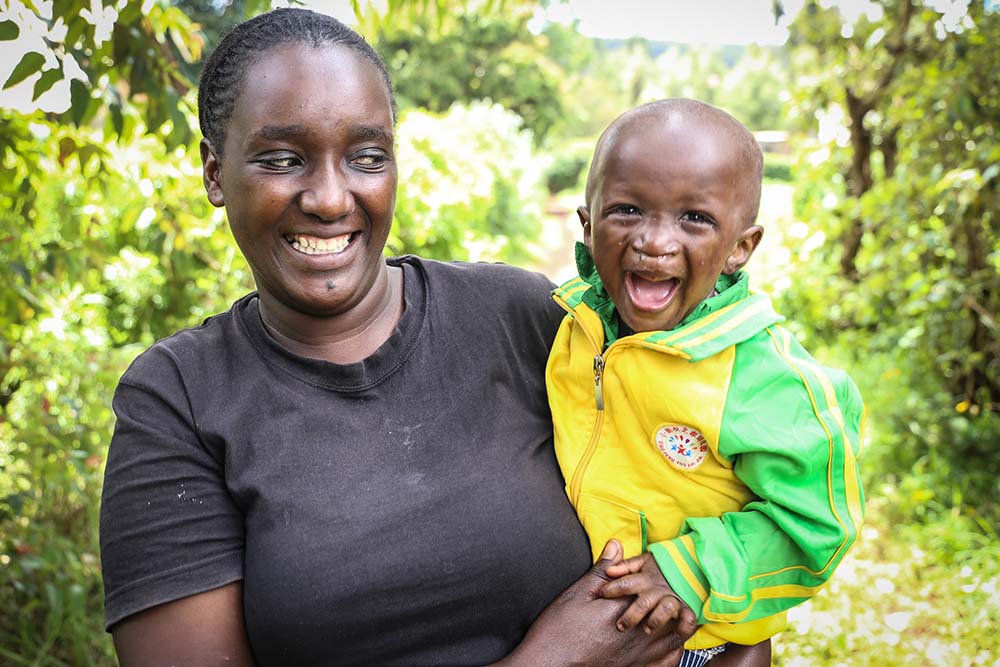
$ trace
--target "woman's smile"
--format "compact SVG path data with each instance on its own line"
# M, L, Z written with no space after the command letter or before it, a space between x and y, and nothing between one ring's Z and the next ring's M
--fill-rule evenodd
M340 255L345 251L353 240L357 238L358 232L342 234L331 238L325 238L303 234L286 234L285 239L293 250L303 254L312 256L331 255Z

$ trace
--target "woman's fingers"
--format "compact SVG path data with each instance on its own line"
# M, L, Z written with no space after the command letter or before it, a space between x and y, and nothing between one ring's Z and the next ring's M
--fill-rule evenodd
M646 563L646 554L627 559L620 563L607 567L607 575L615 578L640 572Z

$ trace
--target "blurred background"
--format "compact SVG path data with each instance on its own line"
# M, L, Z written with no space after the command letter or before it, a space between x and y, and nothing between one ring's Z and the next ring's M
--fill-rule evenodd
M449 259L505 261L543 271L557 282L572 274L572 243L580 236L575 214L594 141L607 122L630 106L664 97L695 97L725 108L755 131L766 153L762 246L749 266L754 286L771 292L797 335L822 363L849 369L869 405L864 470L869 518L857 545L820 596L791 613L791 627L777 639L775 664L787 667L858 665L1000 665L1000 325L1000 77L1000 14L993 0L724 0L682 1L385 0L307 3L358 28L385 58L402 108L397 132L400 193L389 251ZM251 276L229 235L224 214L207 203L200 180L194 89L203 59L227 27L273 6L265 0L0 0L0 432L0 665L114 665L110 641L104 632L97 522L104 458L114 420L109 403L118 378L135 355L159 338L202 321L253 288Z

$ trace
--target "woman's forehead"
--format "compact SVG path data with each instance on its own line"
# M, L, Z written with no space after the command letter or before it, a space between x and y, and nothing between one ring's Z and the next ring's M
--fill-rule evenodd
M313 45L305 43L293 43L276 46L260 56L247 70L230 121L231 126L250 126L282 124L306 124L325 120L329 122L352 117L365 118L368 125L386 125L391 133L392 120L391 99L387 86L378 69L369 59L349 48L337 45Z

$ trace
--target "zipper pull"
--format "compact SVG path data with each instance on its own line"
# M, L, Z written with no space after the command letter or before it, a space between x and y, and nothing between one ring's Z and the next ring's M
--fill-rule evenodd
M598 354L594 358L593 368L594 372L595 396L597 410L604 410L604 403L602 382L602 378L604 366L604 360L602 355Z

